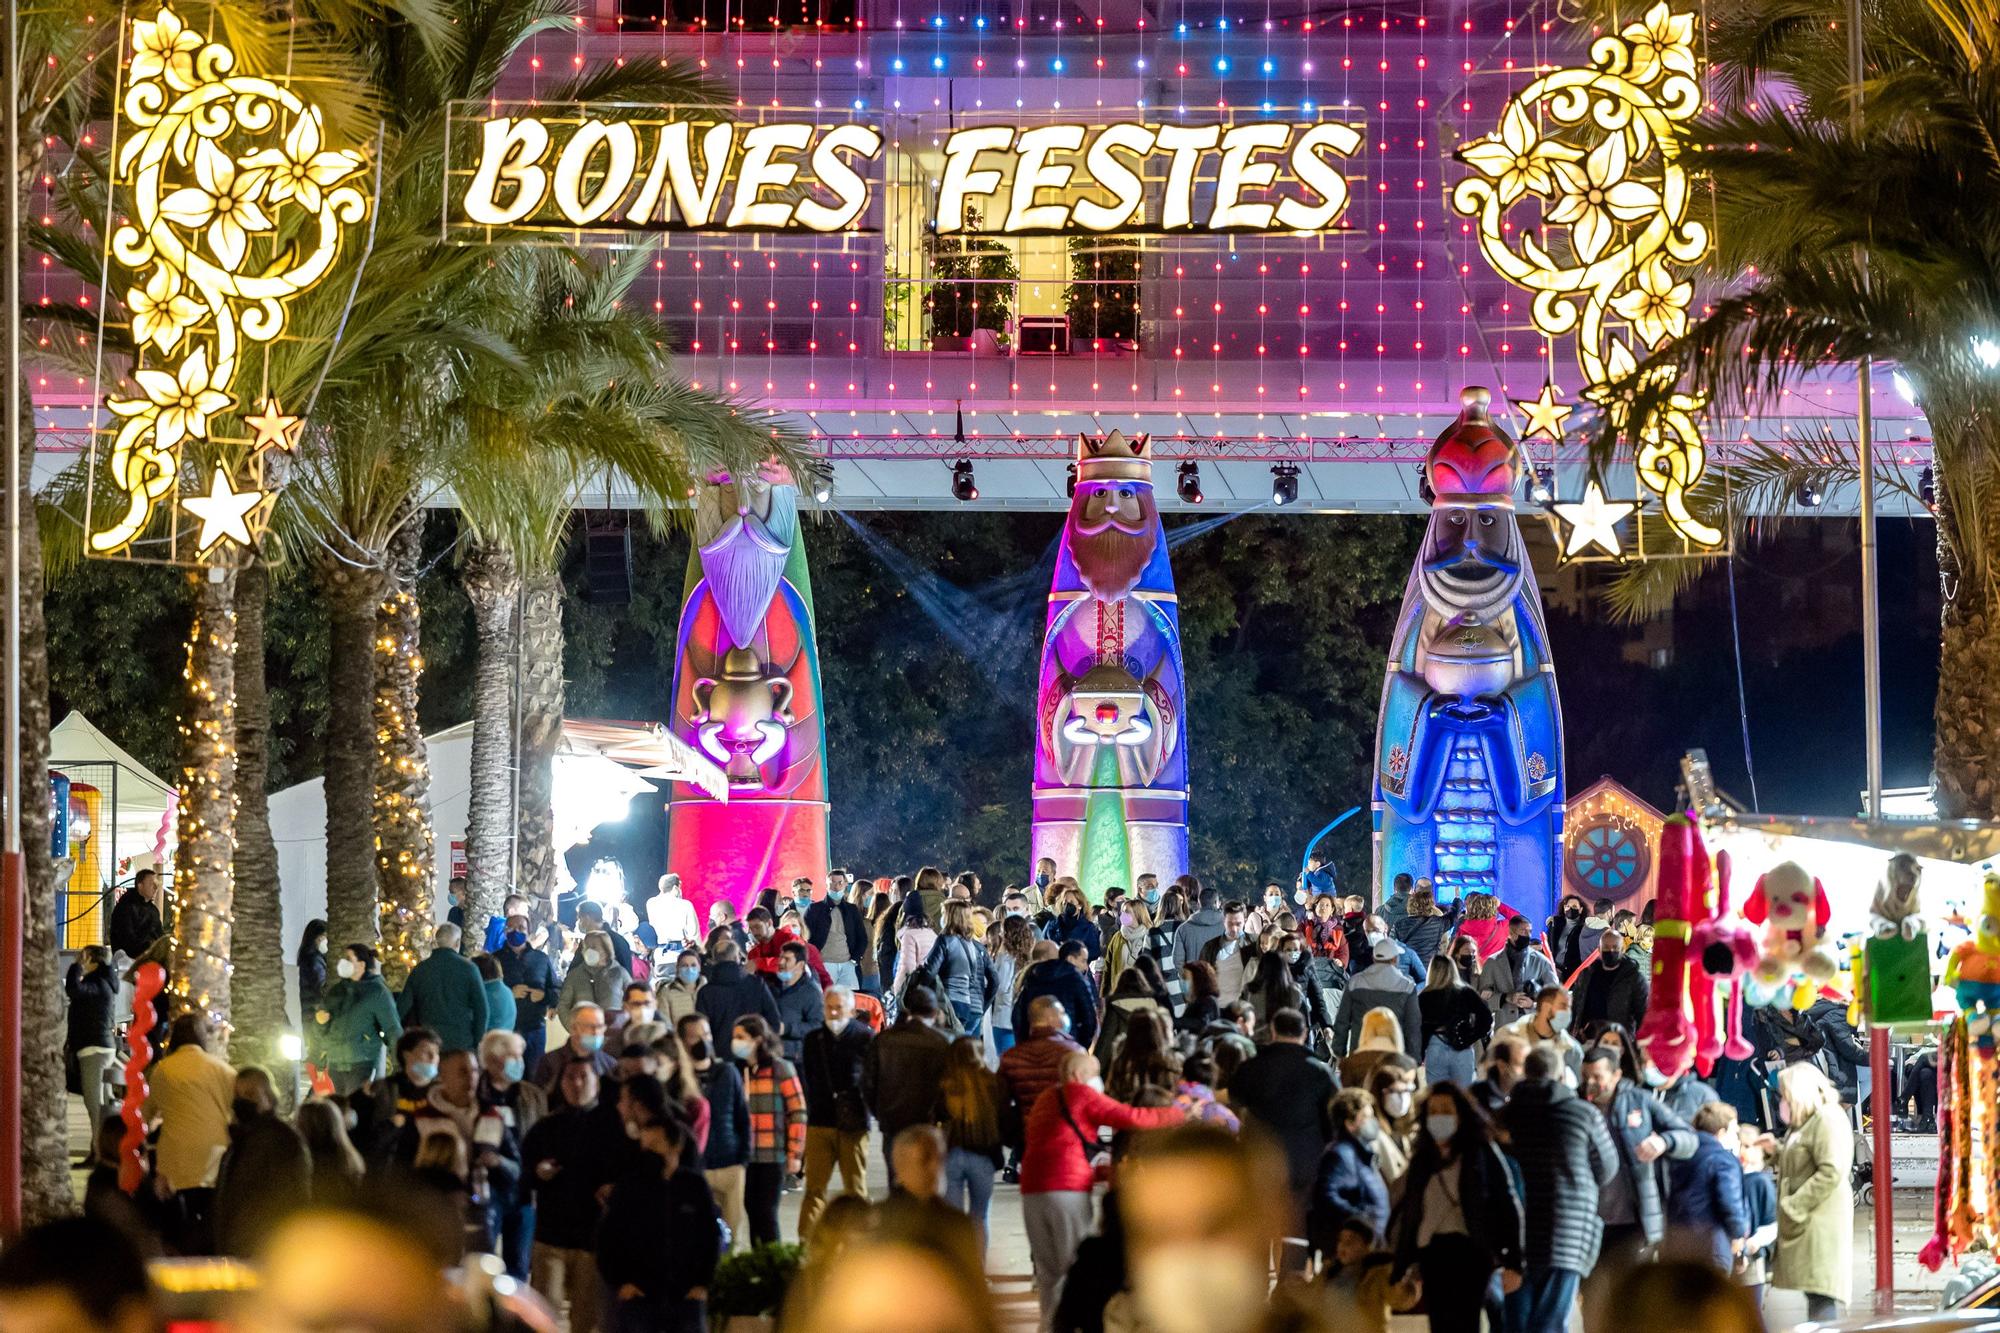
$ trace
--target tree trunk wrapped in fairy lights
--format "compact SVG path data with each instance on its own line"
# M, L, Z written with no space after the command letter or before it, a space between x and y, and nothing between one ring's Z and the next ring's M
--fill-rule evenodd
M728 785L726 802L686 783L674 783L669 803L668 869L680 875L698 913L720 896L742 910L759 890L804 876L821 882L828 868L828 811L818 655L806 554L800 532L797 488L788 471L768 467L752 475L712 477L696 497L695 544L681 617L671 725L675 733L723 767Z
M1564 795L1561 714L1539 591L1513 511L1521 458L1516 445L1488 416L1489 391L1468 387L1457 422L1438 437L1423 468L1434 499L1423 545L1409 580L1391 648L1378 728L1374 842L1377 902L1398 873L1432 880L1440 903L1454 903L1470 892L1491 893L1533 921L1543 921L1558 900Z
M376 734L373 823L383 973L392 987L399 988L427 942L433 921L435 858L430 812L427 748L417 709L423 662L421 651L421 615L414 589L422 539L422 517L420 512L400 528L389 549L393 583L376 612L374 715Z
M195 575L194 615L188 643L181 731L183 752L178 785L178 841L175 858L172 962L169 985L174 1013L200 1012L219 1027L230 1015L230 968L233 901L235 772L235 573L215 567Z
M1188 871L1188 771L1183 668L1177 597L1154 493L1149 439L1114 430L1106 437L1080 437L1075 489L1052 582L1039 677L1031 857L1054 859L1059 874L1074 876L1094 899L1110 886L1131 887L1139 874L1151 873L1168 883Z

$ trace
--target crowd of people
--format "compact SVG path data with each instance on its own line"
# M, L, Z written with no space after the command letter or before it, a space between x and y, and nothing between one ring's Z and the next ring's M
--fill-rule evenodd
M105 1116L86 1206L92 1219L170 1253L256 1255L305 1211L390 1226L361 1202L391 1188L450 1217L444 1258L488 1252L565 1314L573 1332L701 1328L716 1268L727 1254L785 1239L805 1243L809 1259L787 1313L800 1327L894 1329L826 1276L839 1263L940 1288L972 1329L993 1321L982 1274L997 1188L1017 1189L1043 1327L1095 1333L1313 1328L1420 1312L1437 1333L1562 1333L1577 1305L1594 1331L1637 1283L1756 1328L1767 1287L1803 1291L1812 1318L1837 1315L1851 1282L1853 1129L1837 1071L1842 1033L1789 1012L1718 1085L1661 1075L1634 1037L1647 1004L1649 924L1569 897L1546 922L1530 921L1481 893L1443 904L1427 881L1398 880L1379 908L1302 881L1237 901L1189 876L1167 886L1149 874L1095 902L1045 860L1030 884L989 891L976 874L806 880L765 892L746 914L717 901L703 924L671 874L640 911L584 901L567 924L516 897L470 951L458 905L395 993L371 943L333 944L314 921L297 954L312 1090L288 1117L265 1069L232 1067L200 1015L174 1018L151 1078L146 1183L132 1196L117 1189L119 1119ZM113 964L86 956L71 982L92 1046L106 1044L89 979ZM869 1200L869 1159L880 1153L889 1194ZM785 1236L780 1201L798 1193L796 1234Z

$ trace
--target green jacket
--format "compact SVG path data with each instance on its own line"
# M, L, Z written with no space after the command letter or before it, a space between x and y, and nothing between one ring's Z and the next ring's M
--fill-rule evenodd
M397 1013L405 1026L425 1026L439 1033L442 1051L476 1050L489 1025L486 992L477 966L454 950L438 949L412 969L397 999Z
M1778 1230L1771 1284L1780 1288L1849 1299L1853 1270L1854 1207L1850 1177L1854 1160L1854 1137L1843 1108L1835 1105L1820 1108L1785 1140L1776 1159L1778 1186Z
M330 980L323 993L321 1003L330 1020L321 1027L322 1048L328 1065L335 1068L376 1067L385 1047L392 1045L402 1033L394 999L385 982L377 975L354 982L343 979Z

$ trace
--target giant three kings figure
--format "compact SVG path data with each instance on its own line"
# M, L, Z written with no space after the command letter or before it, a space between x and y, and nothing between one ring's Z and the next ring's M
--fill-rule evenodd
M1447 905L1472 892L1487 892L1539 924L1553 910L1558 896L1564 792L1560 707L1541 601L1513 510L1521 460L1516 443L1489 419L1487 389L1467 388L1458 420L1437 438L1423 468L1434 498L1424 540L1406 590L1392 645L1379 718L1374 803L1377 902L1399 872L1432 879L1439 903Z

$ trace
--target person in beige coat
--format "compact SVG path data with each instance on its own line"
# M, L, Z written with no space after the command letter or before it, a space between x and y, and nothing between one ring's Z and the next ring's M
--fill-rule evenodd
M1781 1115L1793 1128L1777 1154L1778 1230L1771 1285L1805 1293L1808 1320L1822 1322L1841 1317L1851 1284L1854 1206L1850 1181L1854 1158L1853 1131L1832 1084L1813 1064L1792 1064L1777 1076Z
M155 1175L177 1194L214 1189L220 1162L229 1145L236 1070L207 1049L213 1037L205 1017L186 1013L173 1021L169 1031L168 1054L146 1072L149 1090L145 1106L146 1117L160 1126L155 1155Z

